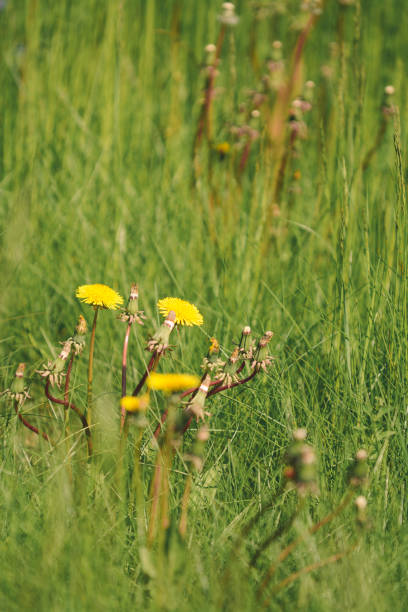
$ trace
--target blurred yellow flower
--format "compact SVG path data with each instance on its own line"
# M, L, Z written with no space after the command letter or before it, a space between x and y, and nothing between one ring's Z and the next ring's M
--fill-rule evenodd
M174 311L176 315L176 323L182 325L191 326L195 325L200 326L203 324L203 317L195 305L179 298L167 297L158 301L157 305L162 315L167 317L170 311Z
M123 302L123 298L115 291L109 287L103 284L94 284L90 285L83 285L78 287L76 293L76 297L86 304L89 304L95 307L99 307L109 309L117 309Z
M149 404L149 393L145 393L145 394L139 397L129 396L122 397L120 401L120 406L128 412L141 412L146 410Z
M183 374L169 374L152 372L147 379L147 385L149 389L165 391L170 393L196 387L200 384L200 379L197 375Z

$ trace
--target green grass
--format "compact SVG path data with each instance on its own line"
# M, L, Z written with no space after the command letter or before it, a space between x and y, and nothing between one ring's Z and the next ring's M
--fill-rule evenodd
M369 453L371 483L367 493L370 527L356 550L342 561L305 575L278 593L269 609L344 610L406 610L407 601L407 368L408 364L406 151L407 91L404 61L408 54L407 15L403 1L364 0L346 8L329 0L305 44L298 94L307 80L315 81L311 111L304 114L308 137L296 143L297 157L289 160L279 201L279 216L273 216L275 176L283 151L271 140L268 119L275 100L272 94L250 126L260 131L241 177L237 169L241 153L229 128L246 123L240 104L251 110L249 91L261 90L274 40L280 39L287 67L298 36L299 1L263 3L269 9L256 20L250 0L236 2L240 23L225 35L212 113L213 143L229 140L232 152L223 159L203 141L194 164L193 148L205 82L205 45L217 41L220 4L214 0L9 1L0 14L0 154L1 286L0 387L9 388L18 362L26 361L33 399L24 405L37 425L56 435L62 431L62 415L49 412L35 370L58 352L58 343L70 335L80 312L91 322L92 311L74 298L77 285L102 281L126 295L132 281L140 283L141 305L151 320L130 337L129 388L143 372L145 339L159 320L156 299L173 294L196 303L205 318L204 328L181 330L175 350L161 365L161 370L197 372L213 334L227 350L247 323L258 334L272 328L275 366L244 387L226 392L209 401L211 435L202 472L193 487L186 544L181 544L172 530L166 550L152 552L151 569L141 555L143 537L129 539L124 506L115 478L118 449L121 350L125 326L108 311L101 313L97 331L94 390L96 397L95 459L88 465L72 419L72 482L66 467L67 446L61 439L54 451L22 427L8 401L1 399L0 562L0 607L5 610L186 610L257 610L255 590L282 547L339 502L345 490L345 474L356 450L363 446ZM320 497L311 499L292 529L265 552L254 571L246 563L265 535L294 510L295 494L284 494L251 534L238 555L230 555L234 538L263 501L279 490L283 454L295 427L306 427L319 458ZM305 541L277 572L275 581L346 548L355 540L354 509L350 507L319 533ZM393 83L399 114L389 118L383 138L365 173L360 168L380 129L385 86ZM179 459L172 478L171 507L176 518L183 489L185 467ZM84 408L86 369L84 357L73 378L75 401ZM146 494L152 472L154 452L143 455ZM153 429L163 406L153 403L150 422ZM195 426L184 440L187 453L197 432ZM322 64L331 68L331 78L322 75Z

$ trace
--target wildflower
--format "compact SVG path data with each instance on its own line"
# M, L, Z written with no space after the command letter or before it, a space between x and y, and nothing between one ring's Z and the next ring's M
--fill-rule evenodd
M132 284L128 301L126 307L123 311L118 317L121 321L126 322L129 324L132 324L136 322L141 325L143 325L142 319L147 319L143 311L138 309L138 284Z
M361 449L356 452L355 459L349 471L348 478L350 486L355 487L360 487L366 485L368 481L368 463L367 465L368 453L363 449Z
M367 508L367 498L361 495L355 499L355 504L357 512L357 522L360 527L363 527L367 520L366 508Z
M91 285L83 285L78 287L76 293L76 297L85 303L96 307L115 310L123 303L123 298L115 291L109 287L103 284L93 284Z
M212 43L210 43L205 46L205 51L210 54L215 52L216 50L216 45Z
M79 319L76 328L76 332L70 340L72 341L72 349L74 350L74 354L77 356L81 354L85 346L85 336L87 332L87 324L85 318L81 315L79 315Z
M229 143L225 141L219 143L214 146L214 150L219 154L220 158L220 159L224 159L226 155L230 153L231 148Z
M220 376L220 380L224 382L227 386L231 386L234 381L235 383L238 379L237 371L239 367L238 361L240 352L238 347L236 347L230 356L228 361L224 367L224 369Z
M189 417L192 413L196 418L197 422L200 420L204 421L204 416L212 416L204 410L204 406L205 402L209 389L211 379L210 375L207 374L202 381L198 390L196 394L191 401L190 401L185 409L185 414Z
M235 7L233 3L229 2L224 2L222 5L223 12L218 18L221 23L228 26L233 26L237 25L239 21L239 17L235 13Z
M41 377L47 378L52 387L56 385L59 389L66 374L62 371L65 367L65 363L71 351L72 346L73 342L72 339L68 339L67 341L63 343L63 347L57 358L53 361L48 361L48 363L43 365L43 370L37 370L37 372Z
M242 331L241 336L239 348L241 359L246 360L253 360L254 354L254 350L255 346L254 342L251 338L251 329L249 326L245 326Z
M147 346L147 350L154 352L159 355L162 354L164 355L169 348L169 340L170 334L173 329L175 324L176 314L172 309L168 314L167 318L154 334L152 338L148 341Z
M211 344L208 351L207 356L203 360L201 367L204 371L214 373L214 376L217 377L221 370L225 365L225 362L219 356L220 345L217 339L213 337L211 340Z
M255 356L251 364L251 368L258 371L262 368L266 372L267 367L272 363L274 357L268 354L268 349L267 347L273 335L273 331L267 331L264 335L259 341L258 345L256 349Z
M175 323L181 325L191 326L195 325L200 326L203 324L203 318L196 306L186 301L179 298L167 297L158 301L157 305L161 313L166 317L173 310L176 316Z
M393 95L395 93L395 89L394 86L390 85L387 85L384 90L386 95Z
M148 408L149 402L149 393L145 393L144 395L136 397L134 396L126 396L121 398L120 403L121 408L124 408L128 412L132 413L139 412L144 412Z
M21 405L26 399L30 399L30 396L26 387L24 383L25 363L20 363L16 371L15 376L10 388L7 389L2 392L1 395L6 395Z
M149 389L164 391L170 393L172 393L198 386L200 382L199 376L187 374L174 374L158 373L152 372L147 379L147 385Z
M316 458L315 452L312 446L305 443L307 432L303 427L293 432L293 441L286 453L286 466L284 470L284 476L297 490L298 494L303 495L309 492L317 493Z

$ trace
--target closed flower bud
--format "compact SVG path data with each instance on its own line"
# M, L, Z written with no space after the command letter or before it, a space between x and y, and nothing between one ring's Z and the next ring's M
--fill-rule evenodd
M167 316L167 317L163 323L158 329L151 339L148 341L147 348L150 352L155 352L158 354L164 354L169 348L169 341L170 335L175 325L176 315L174 311L170 311Z

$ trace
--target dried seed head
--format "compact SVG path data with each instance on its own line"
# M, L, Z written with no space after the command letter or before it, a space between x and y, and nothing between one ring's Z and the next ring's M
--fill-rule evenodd
M242 334L245 336L247 336L251 334L251 328L249 326L245 326L243 329Z

